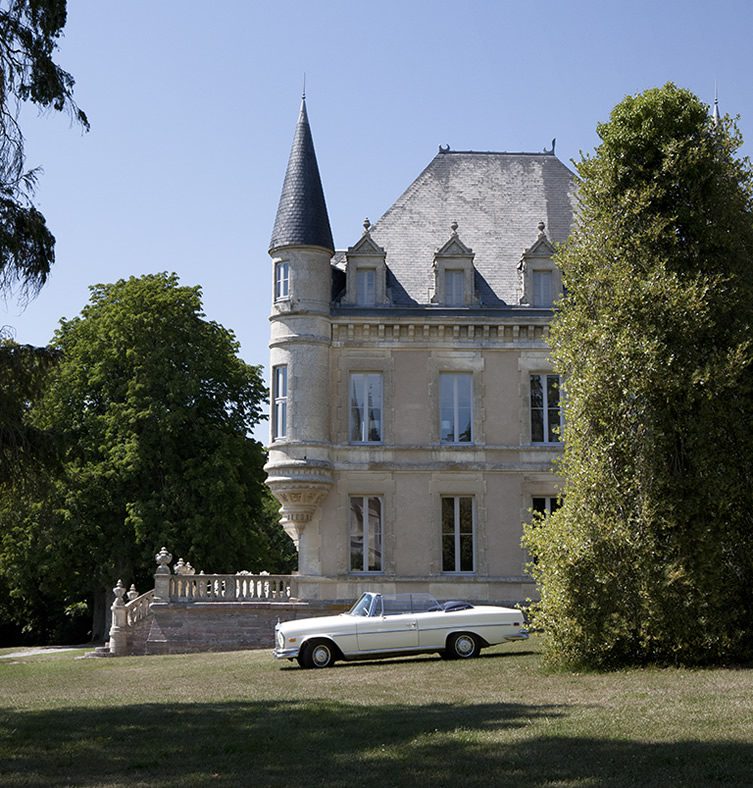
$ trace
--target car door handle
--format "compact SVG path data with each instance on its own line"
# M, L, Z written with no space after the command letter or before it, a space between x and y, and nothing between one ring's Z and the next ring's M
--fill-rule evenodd
M417 622L413 621L408 623L408 628L411 629L417 629Z

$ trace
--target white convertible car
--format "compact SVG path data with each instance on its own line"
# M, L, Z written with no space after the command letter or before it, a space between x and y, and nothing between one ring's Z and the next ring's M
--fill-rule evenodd
M278 659L296 660L302 668L322 668L330 666L338 659L353 660L435 652L448 659L467 659L476 656L482 648L508 641L525 639L529 636L523 628L523 615L518 609L490 606L477 606L457 601L441 603L428 594L402 594L388 595L367 592L363 594L348 612L339 615L288 621L276 625L274 657Z

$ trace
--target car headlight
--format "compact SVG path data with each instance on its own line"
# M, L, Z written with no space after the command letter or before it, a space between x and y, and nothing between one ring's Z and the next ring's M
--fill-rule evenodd
M278 630L276 634L277 644L279 649L283 649L285 644L285 640L283 634L279 631Z

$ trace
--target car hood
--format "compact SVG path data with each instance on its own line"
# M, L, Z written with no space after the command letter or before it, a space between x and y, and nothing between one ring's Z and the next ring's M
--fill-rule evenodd
M356 618L347 614L339 614L341 615L328 616L288 621L280 623L277 628L285 635L292 633L295 634L306 634L311 632L324 633L333 629L341 629L355 622Z

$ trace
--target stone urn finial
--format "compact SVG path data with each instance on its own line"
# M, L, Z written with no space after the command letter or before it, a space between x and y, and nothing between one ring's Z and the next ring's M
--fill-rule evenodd
M132 601L138 597L140 593L136 589L135 584L132 584L129 590L126 595L129 601Z
M116 602L119 601L122 605L122 598L126 591L125 587L121 579L119 579L116 585L112 590L116 597Z
M169 574L170 570L169 565L172 560L172 555L167 551L166 547L163 546L160 551L155 557L155 560L158 565L157 572L159 574Z
M116 586L112 589L115 596L115 598L112 605L112 609L123 607L124 605L123 597L126 592L126 589L120 578L117 582Z

